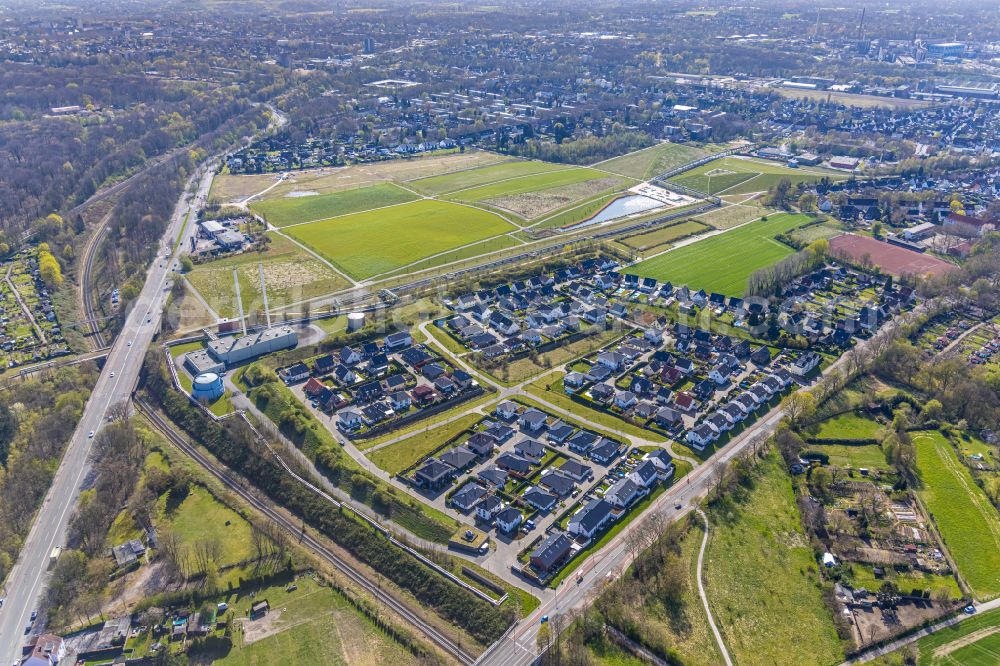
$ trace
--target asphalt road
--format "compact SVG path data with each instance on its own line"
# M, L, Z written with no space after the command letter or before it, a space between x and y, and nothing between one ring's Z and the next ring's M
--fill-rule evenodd
M105 422L110 407L128 399L136 383L145 354L157 332L164 302L169 290L172 268L178 260L165 258L180 233L189 208L200 204L208 194L212 171L210 167L198 171L201 182L198 192L190 203L185 197L180 200L158 249L158 258L152 262L143 288L107 357L106 363L87 403L58 470L2 592L6 599L0 612L0 663L9 664L21 656L21 647L31 634L41 630L44 621L41 615L31 630L26 630L32 610L39 608L50 574L48 570L49 556L53 548L64 545L67 526L80 491L90 472L89 458L94 439L89 433L98 433ZM196 225L191 224L184 235L192 233Z
M537 658L536 637L543 618L580 610L588 606L605 581L617 578L631 562L632 553L628 546L628 534L643 521L640 516L600 550L592 555L565 581L557 588L555 596L540 605L538 609L515 626L512 631L483 654L476 663L491 666L527 666ZM664 492L644 512L644 516L659 511L667 521L676 520L692 510L692 502L706 495L714 482L714 470L718 465L731 460L742 452L756 439L772 432L784 414L780 407L773 410L707 463L701 465Z

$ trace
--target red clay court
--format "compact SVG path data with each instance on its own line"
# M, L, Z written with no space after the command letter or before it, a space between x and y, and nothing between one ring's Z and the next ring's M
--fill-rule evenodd
M859 263L866 254L870 258L871 262L885 272L897 277L903 274L922 276L931 275L940 275L957 268L955 265L932 256L907 249L868 237L851 234L843 234L829 240L830 253L834 256L842 254Z

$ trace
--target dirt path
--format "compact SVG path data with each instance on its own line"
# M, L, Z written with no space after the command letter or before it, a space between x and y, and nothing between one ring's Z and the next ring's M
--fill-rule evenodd
M988 637L995 633L1000 632L1000 626L988 627L973 632L952 642L940 646L933 651L933 657L935 659L946 656L960 649L980 640Z
M712 614L703 582L703 565L704 555L708 541L710 530L710 526L705 513L699 508L696 510L703 520L705 532L700 547L697 562L697 581L698 593L705 611L712 632L719 649L727 666L733 666L733 662Z

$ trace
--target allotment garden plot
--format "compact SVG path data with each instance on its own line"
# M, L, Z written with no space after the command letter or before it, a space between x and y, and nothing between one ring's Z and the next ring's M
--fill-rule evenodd
M287 227L286 232L356 279L365 279L400 268L439 253L514 231L516 227L493 213L472 207L435 200L420 200L412 203Z

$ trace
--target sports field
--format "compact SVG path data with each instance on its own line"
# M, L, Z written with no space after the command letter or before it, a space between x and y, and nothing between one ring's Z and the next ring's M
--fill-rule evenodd
M923 276L930 275L940 275L956 269L955 265L930 255L890 244L873 238L849 233L844 233L830 239L830 253L834 255L843 255L853 261L861 263L868 262L897 277L904 274Z
M825 173L804 169L794 169L771 162L731 157L726 157L708 163L670 179L678 184L711 194L742 194L765 191L784 178L788 178L794 185L800 182L813 183L826 176L833 180L844 180L843 174Z
M296 196L273 199L251 204L249 208L263 217L272 225L278 227L324 219L417 200L418 196L392 183L383 183L375 185L321 195Z
M976 484L967 468L960 463L950 443L937 431L914 433L913 441L916 448L918 468L923 486L919 491L919 496L931 514L961 575L972 588L977 598L989 598L1000 595L1000 515L982 490Z
M772 264L793 252L791 248L775 240L775 236L806 223L812 219L808 215L781 213L734 229L667 252L629 268L628 272L663 281L671 281L676 285L687 285L692 288L718 292L728 295L743 296L748 276L754 271Z
M436 200L422 200L379 210L352 214L288 228L286 232L356 279L366 279L459 247L516 230L514 226L494 214L483 210Z

